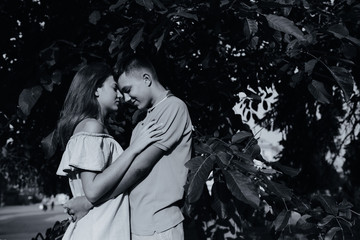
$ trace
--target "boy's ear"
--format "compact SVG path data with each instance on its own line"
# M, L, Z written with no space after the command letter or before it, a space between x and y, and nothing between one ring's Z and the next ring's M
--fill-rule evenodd
M152 80L151 81L151 76L149 74L145 73L144 75L143 73L143 79L146 84L148 87L151 86Z

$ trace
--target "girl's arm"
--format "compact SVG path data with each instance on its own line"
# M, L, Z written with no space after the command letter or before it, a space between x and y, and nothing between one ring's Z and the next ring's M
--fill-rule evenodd
M68 213L72 215L74 221L79 220L88 213L88 211L96 205L98 205L122 193L139 181L157 161L157 160L161 158L163 151L156 147L152 146L145 148L151 143L160 140L158 137L153 137L151 142L147 141L142 138L133 142L130 147L125 150L115 162L109 167L102 172L113 170L107 170L118 167L111 167L116 163L130 158L125 158L125 154L129 154L128 151L132 151L129 148L144 149L140 154L135 154L138 155L137 160L128 166L122 171L118 181L112 187L108 186L109 191L105 194L105 190L100 193L94 194L91 200L86 197L76 197L71 199L64 204L64 208L67 209ZM84 179L88 179L83 184L91 185L91 182L96 178L100 179L100 177L88 174L85 174ZM154 136L163 132L159 130L154 132ZM121 172L115 171L117 176L119 176ZM161 124L157 124L157 128L161 126ZM98 190L101 187L97 187ZM94 197L95 194L98 197ZM139 135L144 136L145 134Z
M64 204L64 208L67 209L68 213L72 215L73 221L78 221L84 216L95 206L107 201L108 200L119 195L138 182L149 172L154 164L160 159L164 152L158 148L154 146L150 146L137 156L135 161L131 165L128 170L124 175L118 185L101 197L98 201L94 202L90 202L88 198L84 197L76 197L71 199Z

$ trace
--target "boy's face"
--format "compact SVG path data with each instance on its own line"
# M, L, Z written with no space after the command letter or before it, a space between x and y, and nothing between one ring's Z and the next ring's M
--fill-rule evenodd
M139 71L138 71L131 73L127 74L125 73L121 74L118 80L118 85L120 90L124 96L124 100L127 102L131 102L134 105L139 109L141 109L148 108L150 104L151 100L151 98L148 84L146 82L143 77L143 74Z

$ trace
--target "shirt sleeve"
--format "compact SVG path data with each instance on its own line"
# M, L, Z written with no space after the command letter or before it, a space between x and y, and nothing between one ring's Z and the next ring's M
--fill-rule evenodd
M57 171L57 175L61 175L66 176L69 172L74 171L83 170L92 171L96 171L101 172L107 167L110 153L109 145L104 142L107 138L96 136L80 135L70 139L63 155L59 166Z
M167 151L173 147L183 136L188 130L189 132L191 128L191 124L189 114L186 106L184 102L178 101L174 101L170 104L166 105L159 115L158 122L164 124L163 128L164 132L161 136L161 140L153 144L157 147L165 151Z

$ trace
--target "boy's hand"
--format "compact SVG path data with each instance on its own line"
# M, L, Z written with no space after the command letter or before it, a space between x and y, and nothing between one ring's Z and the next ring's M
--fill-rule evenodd
M77 197L73 198L66 202L63 206L65 208L65 212L69 214L73 222L78 221L86 215L93 207L92 203L88 201L86 197L84 196L80 196L82 197Z

